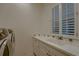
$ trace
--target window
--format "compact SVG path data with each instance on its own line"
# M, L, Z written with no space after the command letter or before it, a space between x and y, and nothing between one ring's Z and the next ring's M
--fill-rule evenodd
M53 27L52 25L53 31L53 33L58 34L59 34L59 5L56 5L58 6L54 6L56 7L52 9L52 23Z
M74 26L74 18L75 20L74 15L74 4L72 3L65 3L63 4L62 5L62 34L69 35L74 35L75 30L74 32L75 29Z
M59 34L62 33L63 35L74 35L75 34L75 15L74 15L74 3L64 3L60 5L57 5L52 9L52 29L54 34ZM58 26L61 25L61 28ZM59 6L62 6L59 8ZM61 21L61 23L58 22ZM61 29L61 32L59 31ZM60 14L61 16L59 16ZM60 19L62 19L60 20ZM61 8L61 9L60 8ZM60 13L61 12L61 13ZM62 15L61 14L62 14ZM62 24L61 23L62 23Z

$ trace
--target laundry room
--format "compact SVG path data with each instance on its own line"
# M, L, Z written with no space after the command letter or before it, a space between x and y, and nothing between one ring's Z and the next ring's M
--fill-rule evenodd
M79 54L79 26L78 22L79 24L79 18L78 20L79 14L79 4L73 3L0 3L0 37L2 36L4 37L0 38L0 54L1 56L5 55L10 56L8 55L15 56L78 56ZM10 33L10 38L8 38L13 40L14 41L9 43L7 39L7 38L9 35ZM3 38L3 42L2 40ZM8 44L5 44L6 43Z

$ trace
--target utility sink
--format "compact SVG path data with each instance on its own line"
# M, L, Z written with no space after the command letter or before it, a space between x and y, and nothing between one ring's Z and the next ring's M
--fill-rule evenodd
M58 45L62 45L66 44L65 41L56 39L57 38L51 38L53 39L48 38L45 40L51 43L57 44Z
M35 37L42 41L48 44L50 44L50 45L60 49L63 51L67 52L73 55L79 55L79 40L75 40L69 41L69 40L65 38L61 40L62 39L58 39L57 37L52 38L54 37L47 37L42 36L38 37Z
M77 46L66 44L67 45L63 45L63 48L68 51L74 54L75 55L79 54L79 50L78 52L79 47Z

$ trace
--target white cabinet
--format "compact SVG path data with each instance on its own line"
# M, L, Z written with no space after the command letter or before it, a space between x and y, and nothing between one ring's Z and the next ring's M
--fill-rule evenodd
M34 55L41 56L69 56L63 52L62 52L54 47L51 46L43 42L36 39L33 40L34 44L33 42L33 47L34 51L33 49Z
M33 43L33 54L35 55L39 55L39 51L38 44L38 40L35 40L34 38Z
M40 51L39 52L41 56L47 56L48 54L48 48L47 50L48 45L47 47L43 42L39 41L39 49Z
M49 48L49 53L47 54L54 56L68 56L68 55L62 52L59 51L61 50L58 50L52 47Z
M42 43L43 42L37 41L39 40L35 39L33 41L33 51L34 55L42 56L46 56L47 55L47 51L49 51L45 49Z

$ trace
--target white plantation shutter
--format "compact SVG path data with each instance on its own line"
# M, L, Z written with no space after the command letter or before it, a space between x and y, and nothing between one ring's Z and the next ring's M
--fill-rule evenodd
M74 32L75 29L74 26L75 26L74 23L75 22L74 19L75 19L74 16L74 4L72 3L66 3L62 4L62 34L69 35L74 35L75 30Z
M58 6L54 6L56 7L52 9L52 25L53 33L58 34L59 34L59 5L56 5Z

